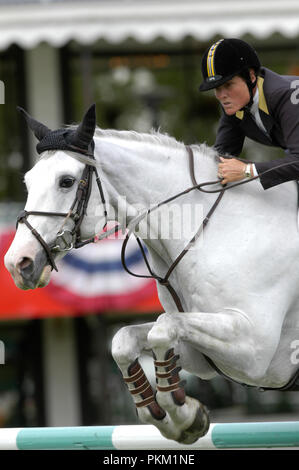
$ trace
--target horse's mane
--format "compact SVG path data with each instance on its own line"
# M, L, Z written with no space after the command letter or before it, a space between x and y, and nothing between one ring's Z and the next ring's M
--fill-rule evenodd
M96 127L94 134L95 138L104 139L122 140L128 142L138 142L157 146L161 146L174 149L184 150L187 145L179 141L165 133L162 133L158 130L152 130L148 133L142 133L131 130L130 131L126 130L104 129ZM200 144L195 144L191 145L194 152L198 151L202 156L206 156L217 160L218 154L214 148L209 146L205 142ZM84 163L89 164L93 166L97 166L97 163L93 161L89 158L79 154L73 157ZM46 158L51 155L53 151L49 152L46 152L39 157L41 158ZM69 129L75 129L77 125L71 125L66 127Z
M186 144L177 140L173 137L154 129L147 133L141 133L134 131L121 130L109 129L102 129L97 127L95 131L95 137L104 138L114 138L123 140L128 141L132 141L139 142L168 147L176 149L185 149ZM218 154L215 149L209 146L205 143L197 144L190 145L194 151L198 150L203 156L207 156L213 158L217 158Z
M176 140L175 138L163 133L158 130L152 130L148 133L142 133L130 130L131 131L126 130L104 129L97 127L95 131L95 137L106 138L114 138L123 140L128 141L132 141L152 144L155 145L161 145L173 148L179 149L183 148L185 144Z

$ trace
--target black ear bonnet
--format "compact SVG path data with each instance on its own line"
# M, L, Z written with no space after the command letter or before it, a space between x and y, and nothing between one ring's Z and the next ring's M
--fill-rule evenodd
M88 110L84 116L82 122L74 129L63 128L53 131L33 118L23 109L19 107L17 109L22 113L26 120L29 127L34 133L39 142L37 144L36 149L39 154L45 151L52 150L60 150L71 151L94 157L94 142L93 138L96 125L96 120L95 103Z

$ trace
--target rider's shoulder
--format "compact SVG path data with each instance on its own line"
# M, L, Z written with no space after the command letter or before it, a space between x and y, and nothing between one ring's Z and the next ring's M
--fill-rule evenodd
M291 85L295 80L299 80L299 76L291 75L282 75L275 72L265 67L261 67L259 75L263 80L263 88L265 93L274 93L279 90L289 90L292 88Z

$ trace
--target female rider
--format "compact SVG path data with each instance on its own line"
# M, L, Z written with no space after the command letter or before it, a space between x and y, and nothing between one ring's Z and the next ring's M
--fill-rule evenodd
M254 49L243 40L231 38L219 40L206 50L202 60L202 69L203 81L200 87L200 91L215 90L215 95L222 107L222 113L214 146L221 155L237 156L241 153L245 137L265 145L282 148L286 154L285 158L265 162L253 163L247 163L235 158L226 158L220 157L218 172L222 185L258 175L266 170L273 169L260 177L261 185L266 189L290 180L299 180L299 100L296 89L299 85L299 77L291 76L283 76L261 66L260 61ZM294 163L277 169L281 164L287 162Z

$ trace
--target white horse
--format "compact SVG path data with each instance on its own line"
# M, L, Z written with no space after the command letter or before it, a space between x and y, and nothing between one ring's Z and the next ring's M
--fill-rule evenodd
M157 283L158 295L165 311L156 322L122 328L113 339L112 354L122 373L135 402L140 420L155 425L165 437L190 444L207 432L209 424L207 409L196 400L186 396L179 376L181 368L203 379L210 379L217 375L208 358L226 375L236 381L253 386L279 389L290 381L297 369L293 348L299 338L299 239L297 225L297 196L295 184L292 182L264 191L258 180L227 191L205 230L203 239L186 254L171 275L171 283L180 298L184 311L179 313L173 299L166 287ZM77 145L59 151L59 145L48 138L57 135L40 124L42 131L36 129L36 122L27 116L28 123L39 139L41 157L25 177L28 194L25 210L29 212L26 219L48 245L53 247L64 216L48 216L44 212L69 213L86 163L97 166L102 186L104 199L100 198L94 175L87 211L80 226L82 240L97 234L107 220L118 220L129 225L145 209L182 191L191 186L186 149L185 145L165 135L94 129L93 124L81 152L73 137L86 124L87 114L78 128L68 128L62 134L64 139ZM20 223L13 241L5 257L5 263L17 286L22 289L41 287L48 283L52 267L44 247L24 222ZM152 237L143 239L149 251L154 272L163 277L188 240ZM198 182L214 180L217 174L217 153L204 145L192 146L195 158L195 171ZM205 216L218 196L192 191L174 202L180 207L189 204L196 207L201 204ZM153 351L157 378L157 393L152 389L138 361L143 351ZM156 210L156 216L141 222L139 229L145 231L149 224L155 233L170 225L167 217L160 219ZM75 221L69 217L62 224L71 232ZM83 153L90 153L92 138L95 144L94 161ZM174 220L174 227L183 229L187 220ZM56 260L65 254L59 247L53 254ZM88 114L92 122L94 109L90 108ZM104 200L107 212L104 217Z

